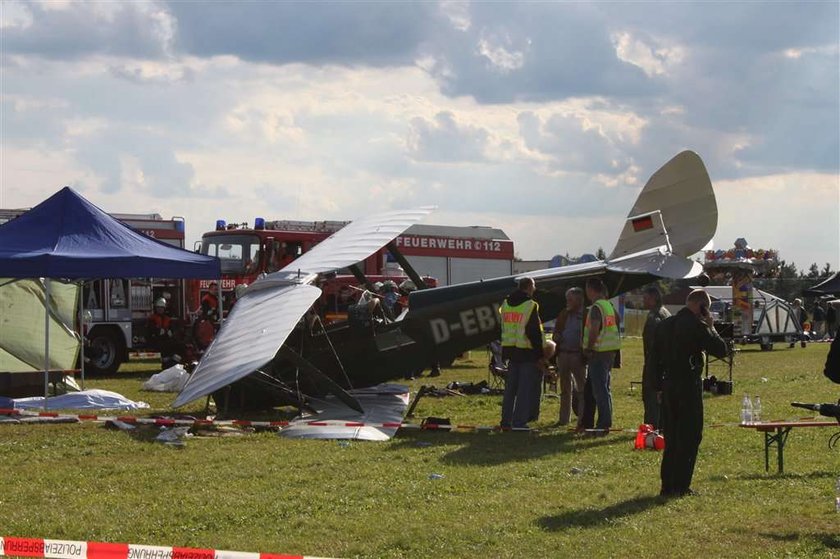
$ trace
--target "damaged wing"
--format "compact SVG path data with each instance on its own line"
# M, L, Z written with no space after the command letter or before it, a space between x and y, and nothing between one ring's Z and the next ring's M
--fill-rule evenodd
M272 286L265 289L249 290L245 296L238 300L217 336L201 360L198 366L174 402L172 407L178 407L198 398L207 395L244 377L270 362L303 316L320 295L322 290L310 285L293 284L282 287Z
M235 306L197 368L172 406L177 407L232 383L263 367L273 359L300 319L321 294L320 289L310 285L321 273L331 272L356 264L375 253L432 211L434 207L430 206L410 210L394 211L372 215L349 224L281 270L254 282Z
M339 270L360 262L380 250L415 223L421 220L434 210L434 205L414 209L386 212L369 216L352 222L338 231L279 271L268 275L266 279L276 278L294 278Z

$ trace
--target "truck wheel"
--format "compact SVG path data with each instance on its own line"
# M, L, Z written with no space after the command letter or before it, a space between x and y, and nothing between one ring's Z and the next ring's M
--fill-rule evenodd
M99 330L93 332L89 337L89 342L90 346L88 350L89 361L86 364L86 373L90 372L90 376L109 375L115 373L123 362L124 348L124 343L115 332L107 330Z

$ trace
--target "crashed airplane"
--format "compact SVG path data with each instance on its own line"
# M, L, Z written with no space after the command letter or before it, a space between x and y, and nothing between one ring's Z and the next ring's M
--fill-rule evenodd
M702 273L702 266L689 258L710 242L717 228L717 208L710 178L699 155L687 150L672 158L649 179L630 211L616 246L605 260L450 286L418 290L410 294L408 310L394 320L347 321L326 325L313 318L312 306L322 293L317 286L322 276L351 267L387 245L411 277L417 277L390 241L431 212L431 207L373 215L351 223L282 269L253 283L238 302L173 405L178 407L211 393L219 410L255 410L290 405L313 411L312 402L330 393L350 408L362 412L361 403L348 389L370 386L417 373L438 363L447 363L465 351L488 344L498 337L498 307L506 296L516 288L518 278L528 276L535 280L542 321L552 320L563 306L566 289L583 285L588 277L601 277L613 296L662 278L692 278Z

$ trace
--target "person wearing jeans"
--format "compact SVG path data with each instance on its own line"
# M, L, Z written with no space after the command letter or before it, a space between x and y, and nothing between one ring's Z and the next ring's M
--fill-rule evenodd
M607 288L599 278L589 278L586 283L586 295L592 303L584 323L583 346L588 365L588 375L598 414L595 428L606 432L612 427L612 404L610 388L610 379L611 369L621 345L617 314L614 308L607 298Z

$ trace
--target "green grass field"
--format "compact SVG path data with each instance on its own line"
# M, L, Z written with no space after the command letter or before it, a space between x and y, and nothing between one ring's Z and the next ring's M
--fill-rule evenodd
M660 453L632 450L633 434L615 434L602 438L582 438L549 426L557 420L558 404L552 398L544 399L538 434L402 431L393 441L378 443L285 440L270 432L227 438L193 438L180 450L91 423L63 425L0 425L0 535L354 557L840 557L840 514L834 512L835 481L840 473L840 451L826 448L832 428L793 430L786 448L785 475L765 474L762 437L754 431L716 424L737 422L743 393L762 396L765 419L801 417L809 412L790 408L789 401L829 402L840 393L821 373L829 345L812 343L809 347L761 352L749 345L737 357L734 395L706 398L706 427L693 486L700 495L666 502L658 499ZM497 424L501 400L497 395L422 399L414 416L445 416L460 424ZM641 390L630 390L630 381L640 378L640 340L626 340L623 368L612 375L616 427L635 428L642 420ZM139 392L141 381L156 372L151 361L128 364L113 378L90 381L88 386L110 389L153 405L143 415L166 410L174 395ZM485 380L487 355L475 350L438 379L418 379L410 384ZM443 479L428 479L431 473L443 474Z

